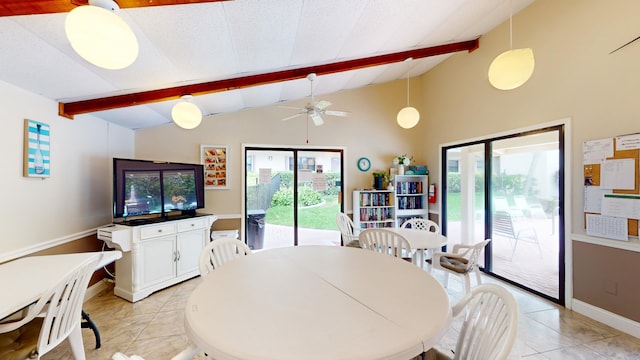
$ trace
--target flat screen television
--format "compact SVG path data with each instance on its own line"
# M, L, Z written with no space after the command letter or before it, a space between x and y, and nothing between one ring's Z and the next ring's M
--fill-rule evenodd
M202 164L192 164L113 158L113 176L114 186L113 215L114 219L137 217L140 218L144 215L156 215L160 218L165 218L176 215L195 215L196 209L204 208L204 169Z

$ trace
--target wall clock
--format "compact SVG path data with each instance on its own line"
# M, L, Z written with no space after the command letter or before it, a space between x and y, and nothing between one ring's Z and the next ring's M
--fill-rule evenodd
M363 172L365 172L369 170L371 166L370 160L369 159L365 157L360 157L362 158L358 159L357 165L359 170Z

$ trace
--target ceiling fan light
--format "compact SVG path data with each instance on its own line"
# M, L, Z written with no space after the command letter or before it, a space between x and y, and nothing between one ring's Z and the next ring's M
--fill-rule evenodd
M523 48L519 49L514 49L506 51L496 57L491 64L488 71L489 82L496 88L502 90L511 90L517 88L527 82L533 73L535 65L535 59L531 48Z
M136 37L132 30L122 18L112 11L99 6L86 5L77 7L70 11L65 20L65 32L72 47L80 56L92 64L105 69L116 70L125 68L132 64L137 58L139 49ZM105 2L97 2L100 6ZM116 10L118 5L114 4Z
M171 112L173 121L180 127L184 129L192 129L197 127L201 123L202 119L202 114L198 106L189 101L191 98L191 96L183 96L183 100L174 105Z
M420 117L418 110L413 107L407 106L400 110L397 115L397 122L399 126L403 128L408 129L412 128L418 124Z

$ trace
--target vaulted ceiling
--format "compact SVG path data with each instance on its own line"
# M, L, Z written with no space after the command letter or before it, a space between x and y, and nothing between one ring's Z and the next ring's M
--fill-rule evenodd
M66 13L76 6L86 4L86 0L11 0L0 3L0 79L60 103L60 114L80 120L87 113L131 129L151 127L171 122L171 109L182 94L195 94L194 101L206 115L231 112L306 98L311 94L306 74L314 72L319 75L314 84L314 96L422 75L456 51L471 51L481 44L480 37L509 18L509 0L290 0L283 1L249 0L218 1L212 0L119 0L119 15L131 26L139 41L140 49L138 58L130 67L120 70L105 70L89 64L74 52L65 36L64 23ZM514 14L534 0L513 0ZM402 62L409 57L414 58L411 62Z

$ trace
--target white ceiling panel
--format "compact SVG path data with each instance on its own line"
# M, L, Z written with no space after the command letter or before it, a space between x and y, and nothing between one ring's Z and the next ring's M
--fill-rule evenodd
M138 39L140 49L138 59L128 68L114 71L97 68L79 57L71 48L64 32L65 13L41 15L0 17L0 79L53 100L66 102L92 99L246 76L320 65L455 42L475 39L509 19L509 0L371 0L355 1L333 0L297 0L277 1L255 0L236 0L207 3L120 9L119 14L132 28ZM306 78L197 96L194 100L204 114L218 114L275 104L299 106L309 101L310 85ZM342 91L406 78L408 69L410 77L420 76L451 55L447 54L413 61L344 71L317 77L313 94L318 97ZM91 114L133 130L170 123L170 110L178 100L161 102L97 112ZM513 9L514 15L534 0L514 0ZM517 40L517 23L513 25Z

